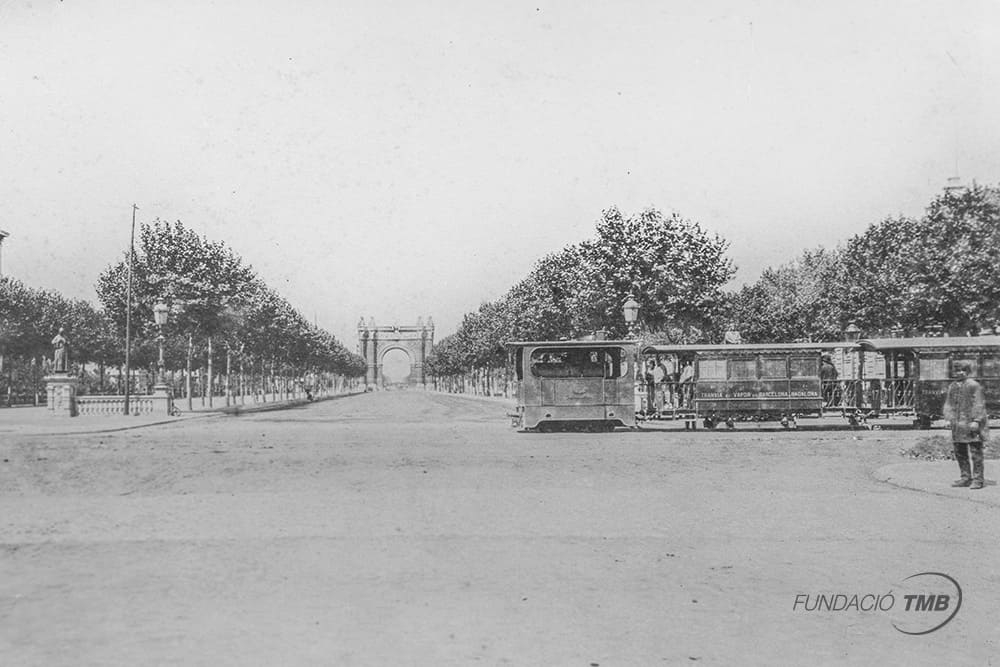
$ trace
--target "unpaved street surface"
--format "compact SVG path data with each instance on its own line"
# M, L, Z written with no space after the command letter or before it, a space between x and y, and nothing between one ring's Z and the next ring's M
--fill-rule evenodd
M0 665L600 665L983 665L1000 662L1000 559L997 508L957 498L906 490L873 480L872 470L902 460L897 452L919 437L915 431L764 431L747 426L736 432L618 432L611 434L518 434L509 428L503 403L412 391L372 393L285 411L209 419L110 434L8 438L0 448ZM962 609L948 625L927 635L910 636L893 629L891 613L793 609L798 594L886 594L911 574L944 572L962 583Z

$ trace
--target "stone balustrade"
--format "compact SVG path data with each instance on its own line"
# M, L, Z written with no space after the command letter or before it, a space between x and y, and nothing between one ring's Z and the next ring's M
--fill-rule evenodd
M76 397L76 404L77 412L80 416L107 415L120 415L124 413L124 396L118 395L84 395ZM173 399L166 393L155 393L151 395L139 395L130 397L130 409L133 415L159 415L168 416L173 413Z

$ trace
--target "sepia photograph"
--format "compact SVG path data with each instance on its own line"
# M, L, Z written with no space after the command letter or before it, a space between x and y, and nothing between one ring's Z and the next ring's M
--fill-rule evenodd
M612 667L667 665L1000 665L1000 567L994 563L1000 524L1000 314L1000 2L728 0L463 1L310 0L0 0L0 665L18 667L262 665Z

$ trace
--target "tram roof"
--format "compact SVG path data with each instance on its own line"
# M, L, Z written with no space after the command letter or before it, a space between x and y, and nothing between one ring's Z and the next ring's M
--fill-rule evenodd
M852 349L856 344L841 341L824 343L820 342L798 343L778 343L768 344L764 343L750 344L705 344L649 345L642 349L642 354L674 354L688 352L731 352L736 353L748 351L752 352L806 350L815 351L821 351L847 347Z
M913 349L932 349L1000 347L1000 336L996 335L961 337L925 337L903 338L879 338L863 339L858 342L862 348L873 351L886 350Z
M621 346L635 346L639 341L631 340L567 340L565 341L511 341L504 344L509 347L525 347L534 346L559 347L563 348L568 347L598 347Z

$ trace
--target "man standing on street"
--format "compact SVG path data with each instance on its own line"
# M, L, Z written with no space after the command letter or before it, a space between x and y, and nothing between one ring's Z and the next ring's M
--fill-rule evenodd
M951 484L955 487L968 487L972 489L982 489L984 485L984 445L988 439L988 420L983 389L979 383L968 377L972 370L972 364L968 361L955 361L953 365L953 374L955 381L949 386L943 411L945 419L950 422L955 456L960 469L961 478Z

